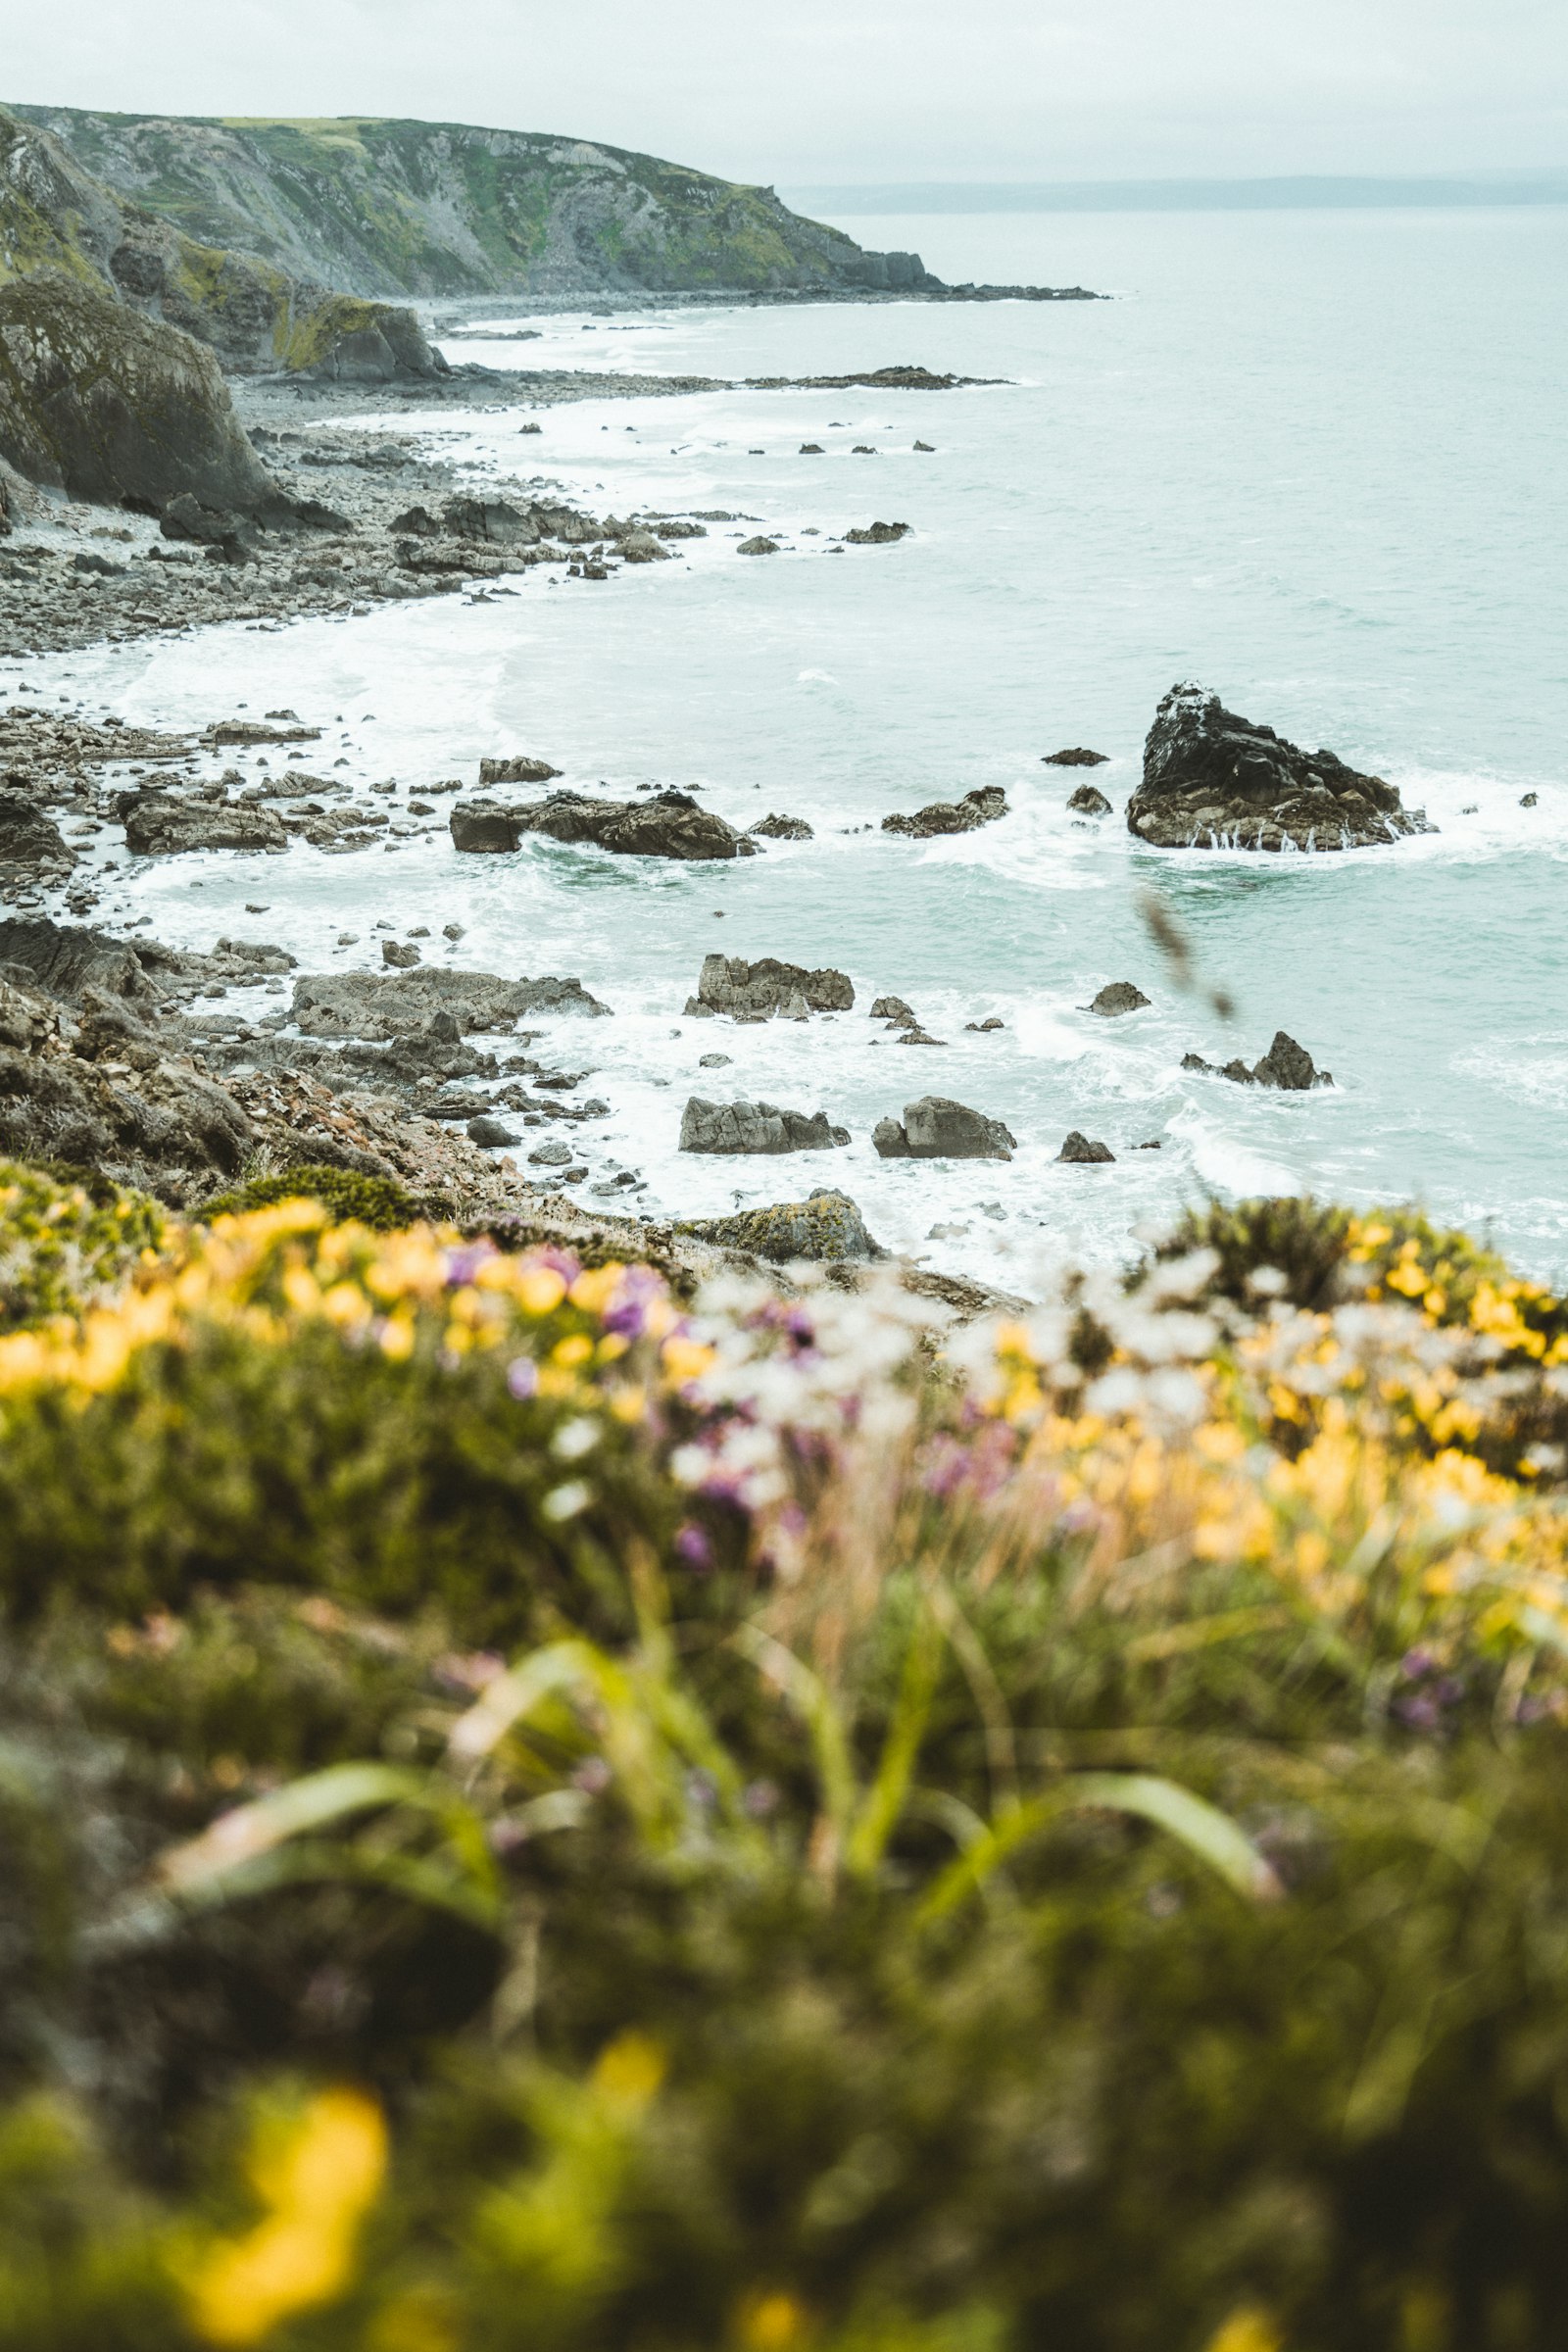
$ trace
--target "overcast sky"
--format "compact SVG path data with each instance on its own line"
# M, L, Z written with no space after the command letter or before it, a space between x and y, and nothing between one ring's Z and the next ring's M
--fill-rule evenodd
M1568 9L1563 0L74 0L64 13L30 0L0 0L0 97L137 112L403 115L575 133L662 154L735 177L773 182L1427 171L1568 164Z

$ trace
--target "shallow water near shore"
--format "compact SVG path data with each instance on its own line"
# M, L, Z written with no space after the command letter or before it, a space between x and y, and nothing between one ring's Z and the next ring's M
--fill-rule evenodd
M413 418L445 456L547 474L595 511L728 509L745 518L601 584L534 572L491 603L441 600L279 629L233 627L8 665L0 686L78 691L135 720L177 724L290 705L360 776L472 780L481 755L523 750L552 760L574 785L682 784L742 826L774 809L808 818L817 837L731 866L683 867L531 842L509 858L459 858L444 834L355 857L181 858L123 868L94 918L200 947L225 931L281 941L311 969L380 967L374 921L467 928L451 959L486 969L578 974L618 1017L554 1025L549 1043L612 1107L585 1156L645 1173L644 1213L711 1214L834 1184L856 1196L880 1240L958 1270L1022 1283L1041 1250L1110 1257L1201 1194L1308 1189L1354 1202L1416 1198L1546 1275L1568 1272L1568 508L1560 453L1566 210L1489 213L1030 216L853 223L871 244L918 247L943 275L1100 285L1107 304L728 310L546 322L541 341L452 349L496 365L749 375L835 372L906 362L1010 381L946 393L741 392L552 408L536 440L508 413ZM1313 858L1150 852L1120 818L1159 694L1194 676L1250 717L1390 778L1442 831L1381 850ZM842 965L858 992L854 1013L743 1028L680 1015L706 953ZM780 1161L678 1156L679 1111L689 1093L822 1108L853 1131L849 1150ZM925 1092L955 1096L1007 1121L1021 1144L1012 1163L880 1163L868 1141L874 1121ZM1286 1098L1182 1072L1183 1052L1255 1059L1283 1026L1335 1073L1335 1089ZM977 834L920 844L880 834L882 814L1002 783L1013 812ZM1152 891L1190 934L1205 979L1237 1000L1231 1023L1174 988L1137 908ZM1076 743L1111 755L1093 774L1116 813L1075 825L1064 804L1083 773L1041 765L1041 755ZM902 1048L865 1014L876 993L905 996L945 1048ZM1078 1009L1109 979L1137 980L1153 1007L1110 1023ZM831 535L878 517L914 526L901 545L830 552ZM1054 1164L1070 1128L1109 1143L1113 1167ZM785 545L775 558L737 560L736 540L764 522Z

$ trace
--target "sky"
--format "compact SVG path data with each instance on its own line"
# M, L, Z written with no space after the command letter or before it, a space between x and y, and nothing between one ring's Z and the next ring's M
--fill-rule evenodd
M0 0L0 99L136 112L407 116L564 132L653 152L749 182L1031 179L1319 172L1416 173L1568 165L1568 7L1560 0L85 0L60 15L29 0Z

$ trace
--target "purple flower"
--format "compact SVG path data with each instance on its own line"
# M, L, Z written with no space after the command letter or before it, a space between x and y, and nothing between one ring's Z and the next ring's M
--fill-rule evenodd
M686 1522L678 1531L674 1540L674 1548L677 1555L690 1566L699 1569L708 1569L711 1564L711 1545L706 1531L693 1522Z
M1407 1651L1400 1662L1400 1671L1407 1679L1418 1680L1433 1672L1437 1662L1433 1653L1425 1647L1417 1646Z
M529 1399L536 1395L538 1387L538 1370L532 1359L526 1356L520 1356L512 1362L507 1372L507 1386L512 1396L520 1401Z
M469 1284L482 1264L497 1253L494 1246L488 1239L456 1247L445 1252L444 1265L445 1281L449 1287L460 1288Z

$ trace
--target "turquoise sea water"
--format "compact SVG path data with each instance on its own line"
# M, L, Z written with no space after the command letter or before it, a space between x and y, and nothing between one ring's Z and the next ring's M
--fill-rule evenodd
M27 666L38 682L84 684L131 717L210 717L236 702L344 719L345 753L367 775L469 776L482 753L532 750L583 784L690 783L738 823L778 809L809 818L818 837L732 867L678 868L533 843L509 859L457 858L442 835L383 857L267 860L267 921L245 922L258 861L168 861L123 876L118 910L197 945L235 927L285 941L313 966L369 964L375 944L331 948L346 919L466 924L457 959L492 968L578 973L619 1015L558 1039L613 1108L591 1156L646 1172L645 1209L709 1212L838 1182L884 1240L947 1264L1018 1276L1041 1248L1110 1255L1202 1190L1309 1189L1358 1201L1409 1198L1491 1234L1529 1268L1568 1273L1568 507L1563 435L1568 209L1498 212L856 219L862 242L918 248L944 276L1095 284L1117 298L1092 306L821 307L546 321L546 339L463 356L723 375L827 372L909 361L1005 382L948 394L759 393L559 408L522 443L514 417L418 420L471 466L534 465L599 510L727 508L773 527L784 553L744 561L720 524L674 562L581 585L531 574L514 598L105 651ZM1313 858L1150 852L1129 839L1120 815L1159 694L1197 677L1249 716L1389 777L1442 831L1390 849ZM860 1002L835 1020L738 1029L679 1017L705 952L846 966ZM693 1161L673 1150L688 1092L821 1107L855 1133L848 1152L782 1162ZM888 1165L869 1150L874 1119L930 1091L1004 1116L1021 1142L1011 1165ZM1183 1051L1254 1059L1283 1026L1335 1073L1334 1091L1284 1099L1183 1073ZM881 815L998 781L1013 814L979 834L923 844L881 835ZM1173 986L1138 911L1143 893L1159 898L1239 1009L1229 1025ZM1084 830L1063 808L1078 775L1040 764L1062 744L1095 746L1116 816ZM901 1049L864 1016L876 992L906 996L947 1049ZM1077 1010L1105 980L1138 980L1154 1008L1110 1024ZM914 526L901 545L829 554L830 535L879 516ZM1114 1167L1054 1165L1069 1128L1106 1140ZM979 1038L962 1025L995 1012L1006 1029Z

